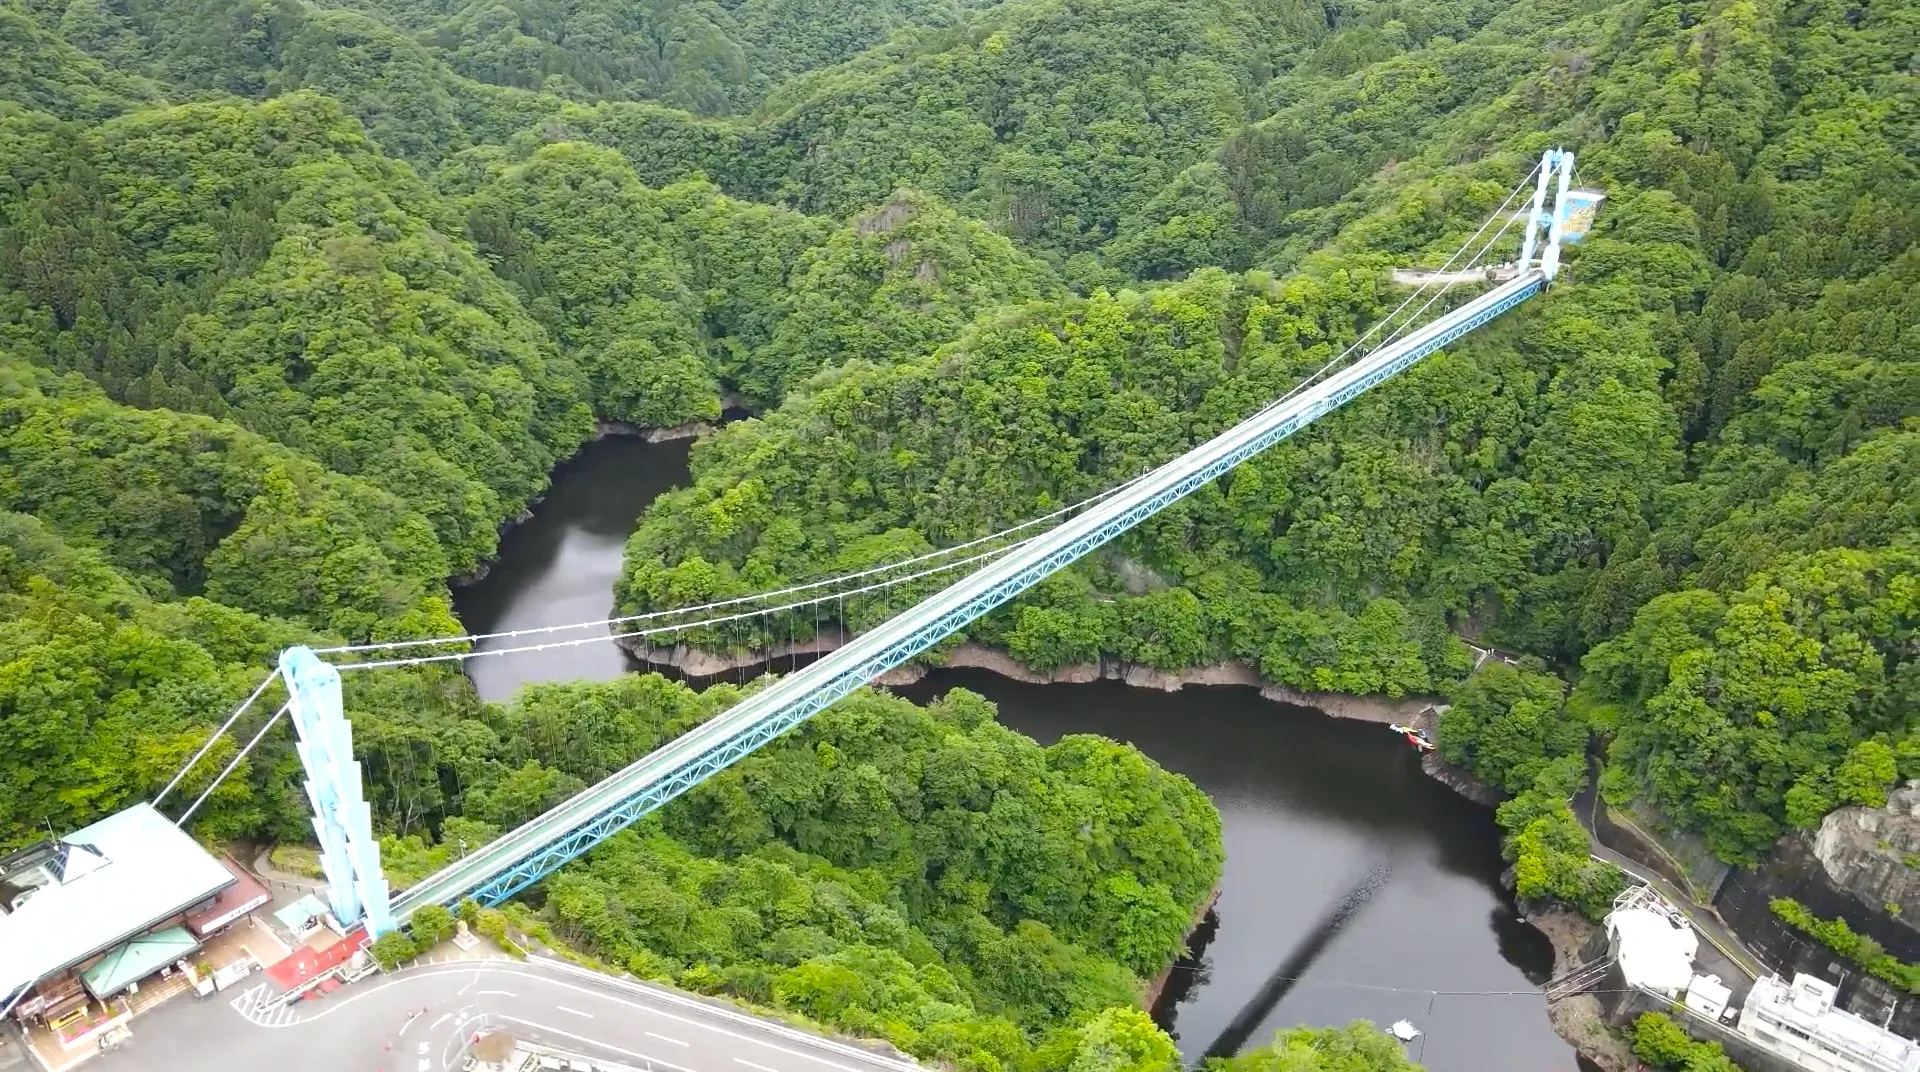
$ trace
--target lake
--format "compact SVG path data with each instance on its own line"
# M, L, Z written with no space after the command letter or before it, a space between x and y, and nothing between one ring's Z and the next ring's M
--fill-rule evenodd
M1214 800L1222 816L1227 851L1221 899L1197 937L1196 955L1178 967L1155 1016L1173 1033L1188 1061L1265 1042L1285 1025L1408 1020L1424 1032L1408 1052L1434 1072L1575 1072L1575 1053L1549 1027L1538 987L1551 969L1551 950L1544 936L1522 922L1498 880L1502 867L1493 815L1422 774L1413 748L1380 724L1342 721L1264 700L1251 688L1192 688L1168 694L1108 682L1074 685L1024 685L980 671L940 670L899 693L923 701L960 686L994 699L1004 723L1047 744L1070 733L1096 733L1132 743L1167 768L1188 776ZM652 498L687 479L688 444L615 437L593 442L555 472L549 495L503 539L499 558L485 578L456 591L456 606L469 632L521 630L608 617L626 537ZM608 641L468 661L469 673L484 699L507 700L527 681L610 677L634 669L634 663ZM482 640L482 648L518 646L577 634Z

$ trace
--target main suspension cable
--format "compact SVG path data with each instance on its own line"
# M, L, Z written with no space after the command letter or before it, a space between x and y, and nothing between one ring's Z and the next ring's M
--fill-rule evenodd
M1458 281L1454 279L1448 279L1435 294L1422 304L1420 308L1389 336L1381 342L1381 346L1388 345L1398 337L1433 304L1446 294ZM1515 222L1512 217L1508 217L1498 230L1480 249L1469 261L1467 267L1461 271L1470 271ZM1505 214L1506 204L1511 202L1514 195L1510 194L1507 202L1502 204L1494 217L1490 217L1488 223L1484 223L1468 240L1468 246L1483 233L1491 220ZM1445 273L1446 269L1444 265L1440 272ZM1526 184L1523 179L1522 188ZM1453 261L1450 257L1448 265Z
M761 602L880 575L993 542L1091 506L1140 482L1176 458L1087 498L991 534L901 560L811 582L706 603L573 623L437 638L378 642L316 649L319 654L359 653L462 644L645 622ZM649 636L683 631L821 603L824 597L647 630L628 631L567 641L416 658L356 662L341 667L416 665L424 662L459 661L479 655L545 650L629 636ZM1270 411L1312 386L1398 317L1433 284L1428 279L1385 316L1377 320L1342 351L1282 395L1261 407L1255 414ZM1541 166L1537 162L1495 211L1443 264L1435 276L1446 273L1522 192ZM884 583L857 588L845 594L872 592L1005 553L1025 544L1024 540L997 550ZM1448 282L1367 353L1395 340L1455 284ZM1510 219L1468 262L1469 271L1511 225Z
M658 635L678 633L817 605L830 598L840 600L847 596L883 590L904 583L947 572L1009 553L1039 537L1034 536L1009 545L911 574L852 589L846 589L805 600L642 630L635 630L547 643L393 659L337 664L340 670L417 665L436 662L460 662L477 657L533 652L632 637L650 638ZM1420 306L1409 319L1371 350L1369 354L1392 342L1452 286L1450 282ZM701 608L683 608L678 611L666 611L591 624L611 624L684 613ZM1469 261L1469 267L1476 263L1505 232L1511 221L1496 232ZM1145 478L1147 473L1103 493L1100 497L1108 496ZM783 590L787 593L818 587L817 583ZM1484 225L1468 239L1468 246L1486 230ZM730 601L735 603L752 601L752 596ZM867 573L884 572L884 567ZM1448 260L1449 265L1457 258L1457 254ZM581 627L575 625L548 629ZM920 556L920 561L933 556Z
M1177 457L1095 495L992 534L888 564L786 588L692 606L564 625L420 640L392 641L317 649L326 654L355 653L471 642L600 626L622 625L764 601L884 574L1000 540L1102 501L1181 461ZM670 625L539 644L337 664L339 670L408 666L537 651L629 638L677 633L809 607L817 609L830 598L843 608L846 597L880 591L1008 554L1040 537L1036 534L1010 544L909 574L850 589L841 588L813 598ZM1305 391L1408 308L1431 285L1429 279L1324 365L1255 413L1265 413ZM157 807L281 674L277 668L250 693L152 801ZM260 728L175 823L182 827L293 706L290 698ZM1539 169L1537 164L1496 210L1435 273L1441 277L1505 211ZM1397 339L1458 282L1451 278L1367 353L1372 354ZM1468 260L1466 271L1471 270L1513 224L1511 217Z
M1390 323L1431 285L1435 278L1445 274L1459 257L1466 252L1493 221L1503 215L1516 197L1521 195L1542 166L1542 162L1537 161L1496 210L1435 272L1434 276L1422 281L1402 302L1384 317L1380 318L1342 351L1283 395L1264 405L1255 415L1262 414L1280 406L1316 382L1348 357L1374 334ZM1433 302L1432 298L1368 353L1393 341ZM1486 246L1469 261L1464 271L1471 269L1485 252ZM1496 240L1512 224L1510 219L1495 236ZM1442 294L1454 284L1450 281L1440 290Z

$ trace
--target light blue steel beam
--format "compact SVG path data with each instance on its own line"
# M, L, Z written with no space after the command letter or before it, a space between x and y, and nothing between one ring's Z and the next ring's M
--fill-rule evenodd
M403 924L418 907L430 903L449 905L468 895L485 904L502 901L713 774L729 766L890 669L901 664L1065 566L1452 341L1494 319L1538 292L1549 277L1537 268L1529 271L1371 354L1286 403L1261 412L1162 467L1138 483L882 624L803 670L779 680L706 723L407 890L393 902L393 918Z

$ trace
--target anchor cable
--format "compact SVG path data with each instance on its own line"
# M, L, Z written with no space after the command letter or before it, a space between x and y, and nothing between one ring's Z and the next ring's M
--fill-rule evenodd
M175 823L176 827L183 827L186 822L264 737L270 728L291 709L293 702L290 698L272 717L266 720L244 748L239 751L222 771Z
M209 736L207 740L154 799L151 803L156 808L202 758L211 750L222 734L226 733L238 719L279 676L280 670L276 667L231 714L224 723Z

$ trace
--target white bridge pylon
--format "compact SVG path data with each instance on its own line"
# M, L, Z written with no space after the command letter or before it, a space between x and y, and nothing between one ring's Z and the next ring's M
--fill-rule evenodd
M289 708L296 726L297 750L307 775L306 790L313 812L312 824L321 850L321 866L326 877L329 906L335 920L347 928L364 918L371 936L395 929L386 882L381 869L379 846L372 832L370 808L364 797L360 763L353 758L351 725L344 715L339 672L305 647L295 647L281 654L280 670L290 695Z

